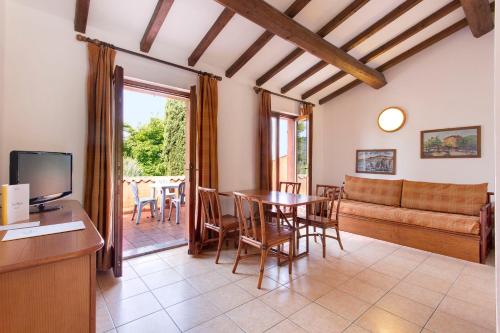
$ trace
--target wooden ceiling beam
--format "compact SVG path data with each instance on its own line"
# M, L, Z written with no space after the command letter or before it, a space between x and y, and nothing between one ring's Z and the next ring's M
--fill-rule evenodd
M249 61L275 36L272 32L266 30L231 66L227 69L225 74L229 79L233 76ZM295 0L287 9L284 13L289 17L292 18L296 16L311 0Z
M415 35L460 7L460 3L459 0L454 0L449 3L403 32L366 55L359 60L362 62L367 63L378 57L404 41ZM338 72L302 94L302 98L305 99L328 87L330 85L347 75L344 71L340 71Z
M385 71L393 67L414 55L429 47L454 33L462 29L467 26L467 19L463 19L443 30L406 51L378 67L377 70L381 71ZM320 105L325 103L347 91L362 83L359 79L351 82L345 86L322 98L319 102Z
M355 0L345 8L317 32L317 36L318 35L323 38L325 37L342 23L358 11L361 7L365 5L369 0ZM296 48L289 54L259 78L257 79L256 83L259 87L265 83L294 61L296 59L300 56L306 52L300 48Z
M140 43L140 50L147 53L150 49L170 10L174 0L158 0L157 4L144 34Z
M488 0L460 0L463 9L469 26L472 33L474 37L478 38L492 30L493 30L494 26L493 16L490 9L490 5Z
M75 11L74 24L74 30L81 33L85 33L86 29L89 11L90 4L90 0L77 0L76 3Z
M235 13L231 10L225 7L224 9L211 27L206 34L199 43L188 59L189 66L194 66L198 61L206 50L232 18Z
M370 37L407 12L423 0L407 0L356 36L341 47L342 51L348 52L365 41ZM292 89L327 66L329 64L323 61L320 61L281 88L281 93L285 93Z

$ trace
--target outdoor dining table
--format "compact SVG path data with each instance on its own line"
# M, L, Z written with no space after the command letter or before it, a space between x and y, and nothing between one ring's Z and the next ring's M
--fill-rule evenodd
M175 193L170 193L171 188L172 189L178 189L179 187L179 183L178 183L156 182L152 184L149 185L152 187L153 191L153 198L157 197L156 196L156 190L159 190L161 194L161 202L160 209L161 221L164 222L165 214L165 208L166 210L165 204L167 195L171 196L175 196ZM176 214L176 220L178 215L179 214ZM175 223L178 223L177 219Z
M223 192L219 194L223 196L234 197L235 192L239 193L259 199L264 204L275 206L279 215L288 222L288 220L281 209L283 207L287 207L291 209L292 213L292 224L288 224L294 231L296 248L294 250L294 257L296 258L305 256L309 253L308 239L306 239L306 250L300 253L299 252L299 239L297 215L297 208L301 206L306 206L306 216L309 216L310 212L310 205L327 201L330 200L326 197L315 196L276 191L254 190L241 190L243 191Z

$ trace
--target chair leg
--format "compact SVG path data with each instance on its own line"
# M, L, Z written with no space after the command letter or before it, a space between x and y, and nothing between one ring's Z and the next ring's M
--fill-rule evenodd
M339 229L337 225L335 228L336 230L337 238L339 245L342 251L343 250L344 250L340 235Z
M137 212L137 205L134 205L133 213L131 219L131 221L133 221L135 216Z
M259 273L258 284L258 289L261 289L261 286L263 278L263 274L265 265L265 263L269 249L262 249L261 252L261 256Z
M315 243L317 243L316 231L316 227L315 226L313 227L314 239Z
M306 251L308 254L309 250L309 224L306 224Z
M175 205L176 207L176 224L179 224L180 223L179 218L180 220L180 208L181 204L180 201Z
M235 261L232 272L234 274L236 271L240 258L241 250L243 246L243 243L240 238L238 245L237 255Z
M292 267L293 257L294 239L292 236L289 241L289 263L288 267L289 269L289 275L293 274L292 273Z
M173 203L174 202L170 201L169 210L168 220L170 223L171 219L172 207Z
M326 256L326 228L322 228L322 250L323 258L327 257Z
M225 234L223 230L220 230L219 235L219 237L217 251L215 263L218 264L219 259L221 250L223 243L223 241Z
M281 248L281 244L280 244L278 245L277 246L277 265L280 266L280 258Z
M140 223L142 212L143 206L141 205L139 205L138 210L136 221L136 225L138 225Z

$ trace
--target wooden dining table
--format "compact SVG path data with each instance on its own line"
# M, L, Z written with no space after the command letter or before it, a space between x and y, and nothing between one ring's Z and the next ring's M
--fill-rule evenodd
M299 252L299 237L297 215L297 208L301 206L306 206L306 216L309 216L310 212L310 207L312 204L316 204L330 200L326 197L314 196L308 195L296 194L285 192L258 190L240 190L242 191L222 192L218 193L223 196L234 197L234 192L239 193L259 199L264 204L275 206L278 213L284 219L289 222L281 208L289 208L292 212L292 223L288 225L294 229L295 241L296 246L294 250L294 257L297 258L307 255L309 251L308 240L306 238L306 250L302 252Z

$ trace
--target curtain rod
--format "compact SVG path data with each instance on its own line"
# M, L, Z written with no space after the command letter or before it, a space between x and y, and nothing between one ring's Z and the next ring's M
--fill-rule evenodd
M207 75L212 77L219 81L222 81L222 77L216 75L180 65L163 60L156 58L140 53L119 47L115 46L112 44L101 41L97 39L92 39L88 37L84 36L80 34L76 34L76 40L84 42L89 42L98 45L107 45L118 51L119 51L143 58L160 63L173 67L195 73L201 75Z
M306 104L312 105L314 108L315 104L302 100L297 99L290 97L277 93L270 91L259 87L255 87L253 88L255 92L255 93L259 93L261 91L265 91L273 95L287 99L297 102L301 103Z

